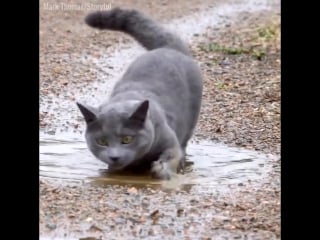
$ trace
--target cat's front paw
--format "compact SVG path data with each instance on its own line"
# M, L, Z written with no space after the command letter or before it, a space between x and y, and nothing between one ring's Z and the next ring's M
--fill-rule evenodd
M170 180L173 174L171 170L168 165L168 163L161 160L160 160L153 162L151 168L151 175L153 178L165 180Z

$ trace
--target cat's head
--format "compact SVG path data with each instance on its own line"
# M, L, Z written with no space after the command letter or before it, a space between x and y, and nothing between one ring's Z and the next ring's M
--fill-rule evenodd
M109 169L116 170L121 170L146 154L150 149L154 140L154 129L148 113L149 105L148 99L145 101L129 101L110 104L105 105L97 109L78 103L77 104L85 120L87 125L85 134L88 147L97 158L109 165Z

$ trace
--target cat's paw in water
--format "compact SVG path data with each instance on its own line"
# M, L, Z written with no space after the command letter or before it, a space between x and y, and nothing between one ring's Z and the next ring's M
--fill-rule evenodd
M183 163L182 152L180 148L181 147L173 147L165 150L160 156L158 160L153 162L151 168L152 177L160 179L170 180L174 175L176 175L180 168L183 168Z
M153 178L165 180L170 180L175 173L173 172L168 163L169 162L164 162L163 160L159 160L152 163L151 171L151 175Z

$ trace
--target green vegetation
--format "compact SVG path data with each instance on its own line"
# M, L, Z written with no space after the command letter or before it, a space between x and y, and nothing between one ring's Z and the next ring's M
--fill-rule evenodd
M265 55L266 55L267 51L266 45L268 45L267 43L271 41L276 40L280 37L280 24L276 24L271 26L261 27L249 33L253 37L249 38L248 42L241 42L237 44L239 46L231 45L223 45L216 42L211 42L211 43L199 46L201 50L207 53L213 52L217 52L229 55L236 55L247 54L258 60L262 60ZM237 42L234 38L232 42Z

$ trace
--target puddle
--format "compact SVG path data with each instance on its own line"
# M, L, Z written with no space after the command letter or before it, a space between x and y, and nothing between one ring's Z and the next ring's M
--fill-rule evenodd
M171 181L167 183L167 187L181 185L202 185L208 187L221 187L230 184L247 182L249 180L256 180L263 179L265 175L269 170L268 163L268 156L253 151L231 147L222 144L205 141L194 141L189 144L187 151L187 165L185 175L179 174ZM154 187L161 186L163 182L151 179L149 175L143 175L137 176L126 173L122 174L110 174L107 170L107 165L95 158L88 150L86 144L83 140L76 138L72 138L43 137L40 141L40 177L74 182L81 181L87 181L102 186L113 184L126 185L133 185L137 187Z

